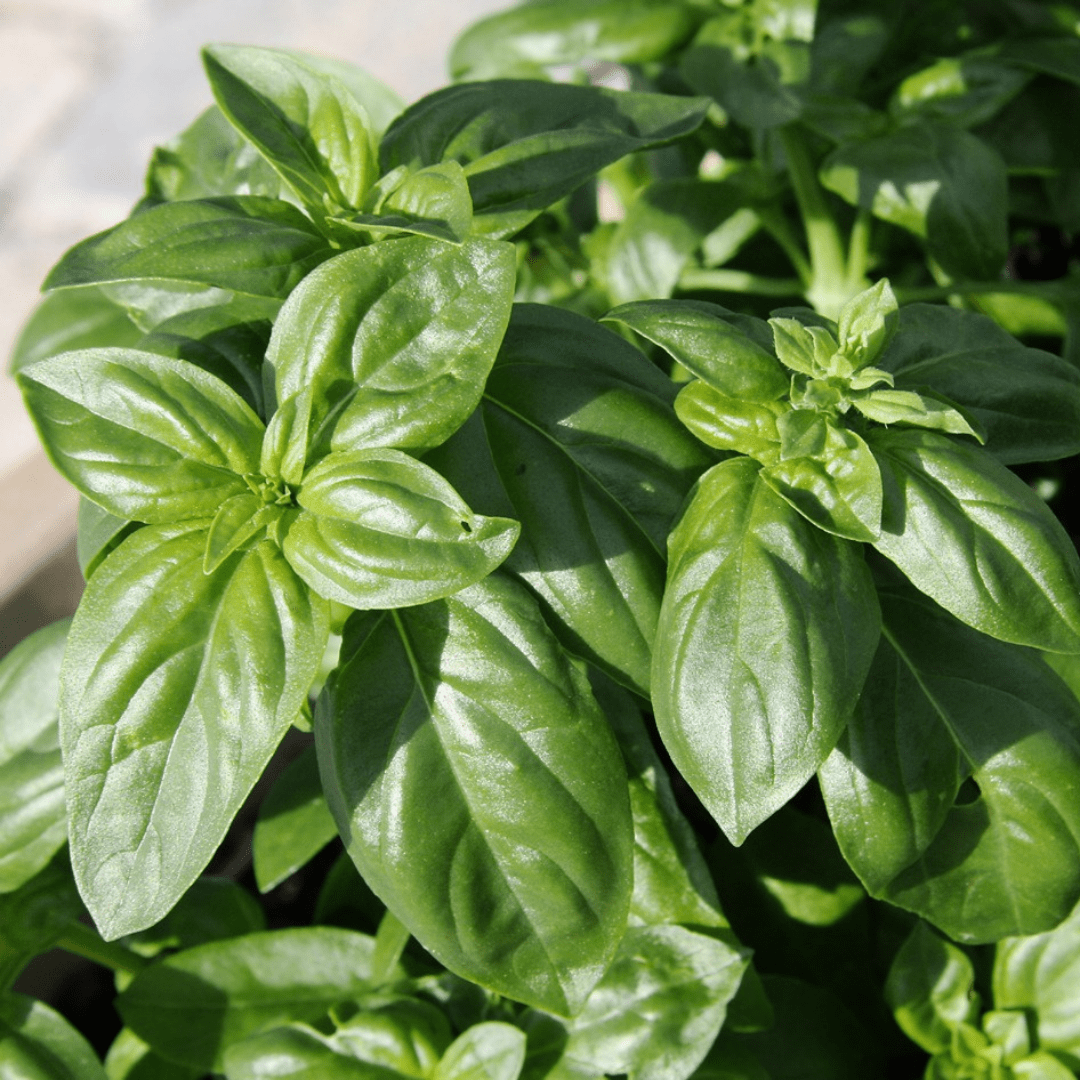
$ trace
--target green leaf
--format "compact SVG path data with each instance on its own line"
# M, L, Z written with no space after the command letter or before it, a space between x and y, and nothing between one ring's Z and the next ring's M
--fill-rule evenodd
M922 123L863 142L840 147L827 157L821 168L821 182L849 203L868 210L881 219L904 228L925 239L929 255L951 275L978 280L997 278L1008 253L1006 169L998 153L982 140L960 128L948 124Z
M639 63L660 59L690 36L697 21L688 7L663 0L551 0L547 3L526 5L495 13L471 25L454 43L449 60L450 76L457 81L476 81L510 75L529 75L546 68L589 61Z
M291 1021L318 1021L336 1004L359 999L375 988L371 982L372 938L351 931L327 927L303 927L252 934L202 945L169 956L141 971L116 1002L125 1023L164 1058L205 1071L221 1071L225 1050L244 1038Z
M898 332L878 360L879 365L894 374L897 388L917 391L925 386L960 405L986 434L986 448L1005 464L1056 459L1080 453L1080 373L1063 358L1021 344L986 317L939 305L911 304L900 310Z
M517 1080L524 1063L526 1038L524 1032L510 1024L496 1021L487 1021L472 1026L462 1033L449 1047L432 1074L432 1080Z
M628 1075L633 1080L676 1080L691 1075L704 1058L724 1022L727 1006L737 989L748 962L748 954L712 936L675 925L630 928L607 972L569 1025L569 1038L564 1055L585 1072Z
M283 770L261 804L255 826L252 848L255 876L260 892L266 892L278 885L306 863L337 835L336 827L328 809L320 781L314 747L309 746Z
M603 320L624 325L662 348L697 377L727 396L764 404L778 399L789 390L790 381L782 366L759 342L750 337L726 309L706 302L678 300L655 300L622 305L607 313Z
M759 478L756 462L736 457L706 472L669 542L669 571L653 661L653 701L658 727L674 763L732 842L737 844L796 793L828 755L846 723L870 665L878 633L878 615L873 586L858 548L809 524Z
M64 618L41 629L23 640L0 661L0 894L17 889L43 869L66 840L67 831L58 725L59 674L70 621Z
M885 496L881 533L873 545L902 570L915 586L968 625L999 639L1060 652L1080 652L1080 561L1069 538L1043 501L1022 481L980 448L925 431L875 429L866 435L881 468Z
M624 684L648 692L652 642L664 581L663 551L668 531L693 480L712 462L709 454L681 426L670 409L674 387L638 350L584 317L550 307L516 304L503 344L487 384L481 412L429 460L446 474L472 505L488 513L512 516L522 521L522 536L505 565L535 591L566 646L596 663Z
M839 314L838 325L838 342L841 350L858 370L873 362L895 333L897 322L897 302L887 279L882 278L873 286L859 293L844 305Z
M134 350L96 349L63 354L19 372L18 381L45 448L58 470L86 496L116 517L158 523L212 516L225 499L248 490L241 475L258 471L264 425L243 400L219 380L186 363Z
M506 995L563 1015L575 1012L601 976L624 932L631 890L632 830L625 776L618 749L582 675L564 656L527 593L511 581L497 576L439 603L383 615L353 616L343 648L343 664L324 692L316 717L316 739L330 806L349 851L367 882L425 947L452 971Z
M84 577L87 581L102 560L132 531L140 525L114 516L84 497L80 497L77 518L77 558Z
M898 1024L907 1036L932 1055L947 1052L951 1044L953 1030L961 1023L977 1024L980 1011L980 999L974 988L975 974L971 962L963 951L933 932L924 922L918 921L892 961L885 987L885 998Z
M98 288L89 286L81 289L70 289L50 294L43 298L21 330L12 350L9 370L15 372L33 363L71 350L105 346L128 347L136 344L142 335L122 307L112 301Z
M429 467L396 450L371 450L329 454L307 473L296 497L303 511L288 523L283 543L285 556L298 575L320 595L355 608L392 608L428 602L453 593L487 575L506 558L519 533L517 522L474 514L447 481Z
M902 389L879 389L865 392L864 396L854 397L852 403L855 409L870 420L886 425L899 423L904 425L954 434L969 435L983 442L980 435L956 408L930 396Z
M874 541L880 533L882 509L882 483L879 467L868 445L860 436L808 410L797 410L781 414L776 423L784 445L779 460L762 469L761 478L809 521L828 532L855 541ZM800 453L796 440L814 435L821 445L809 453ZM791 454L786 444L790 441L796 444Z
M205 287L256 297L283 300L310 270L333 253L309 219L289 203L253 195L167 203L141 211L115 227L84 240L70 249L48 275L43 288L50 289L100 283L140 283L154 291L175 285Z
M318 217L334 208L357 208L378 174L373 126L365 110L344 84L324 70L306 64L300 54L252 46L212 45L203 50L204 66L220 110L244 137L248 139Z
M89 1043L65 1018L41 1002L20 994L0 995L0 1074L13 1080L106 1080L101 1064Z
M302 705L321 660L328 632L328 610L296 578L273 543L264 542L229 557L212 575L202 572L207 528L197 523L185 526L149 526L129 536L92 577L72 626L62 672L61 731L73 866L83 895L101 933L109 939L150 926L165 915L206 865L248 792Z
M197 1080L201 1074L188 1067L167 1061L153 1052L147 1044L127 1028L123 1027L111 1045L104 1061L105 1073L109 1080Z
M460 84L439 90L411 106L387 129L379 153L383 173L401 165L417 168L453 159L463 165L472 197L475 229L489 236L510 236L548 207L626 154L662 146L694 131L702 123L709 104L704 99L615 91L601 88L525 80L498 80Z
M261 498L250 492L232 496L223 503L211 522L208 532L203 568L206 574L213 573L226 558L245 544L261 529L275 522L284 512L281 507L265 504Z
M1074 1071L1080 1067L1080 1016L1075 1007L1080 988L1080 906L1058 926L1043 933L1022 937L1005 938L996 948L993 972L994 1005L1000 1009L1024 1009L1034 1018L1034 1033L1040 1047L1061 1056Z
M510 314L515 274L514 249L509 245L480 239L456 246L420 238L411 238L343 253L309 276L284 305L271 340L266 360L275 377L277 401L284 402L310 388L313 395L312 414L296 416L296 438L307 438L314 456L333 450L385 447L420 449L437 445L458 428L476 407Z
M699 379L694 379L681 390L675 402L675 410L680 420L694 436L711 447L746 454L765 464L776 463L780 453L779 419L790 411L789 403L780 401L758 403L727 395Z
M1023 89L1032 76L1000 58L973 53L968 55L942 57L927 67L906 77L897 87L890 105L891 112L902 123L917 123L937 120L951 122L966 128L973 127L991 119Z
M844 856L872 894L919 914L958 941L985 942L1010 934L1040 932L1060 921L1080 896L1080 811L1070 793L1080 782L1080 703L1039 657L965 627L897 578L880 588L884 626L877 657L848 729L819 774L830 818Z

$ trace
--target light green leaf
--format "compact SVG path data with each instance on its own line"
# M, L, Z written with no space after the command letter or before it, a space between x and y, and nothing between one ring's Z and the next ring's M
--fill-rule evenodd
M102 560L132 531L140 525L114 516L84 497L80 497L77 518L77 558L84 577L87 581Z
M289 299L277 320L266 360L275 378L277 400L282 403L310 388L313 395L310 417L297 414L293 439L282 437L282 448L306 436L313 459L329 451L379 447L419 449L438 445L460 426L477 405L509 317L514 288L515 258L512 246L482 239L455 246L421 238L411 238L344 253L311 274Z
M70 621L64 618L41 629L24 639L0 661L0 893L12 892L43 870L66 840L67 831L58 725L59 674Z
M62 354L19 372L18 381L45 448L58 470L86 496L116 517L158 523L212 516L225 499L248 490L241 475L257 472L264 425L238 395L219 380L188 363L134 350L96 349Z
M469 1027L449 1047L432 1074L432 1080L517 1080L524 1063L526 1038L524 1032L511 1024L495 1021L486 1021Z
M822 377L828 373L833 359L839 348L836 338L828 328L813 325L807 326L795 318L775 317L767 320L772 330L774 347L778 358L787 368L811 377Z
M17 1080L107 1080L100 1061L85 1038L58 1013L43 1003L20 994L0 995L0 1075Z
M819 774L830 818L844 856L872 894L915 912L960 942L986 942L1009 934L1038 932L1059 922L1080 896L1080 810L1071 794L1080 783L1080 703L1039 657L965 627L897 577L880 588L884 626L878 655L847 731Z
M392 608L428 602L453 593L487 575L505 559L518 536L519 526L512 520L475 515L446 480L429 467L397 450L373 450L329 454L307 473L297 496L302 511L288 523L283 543L284 555L300 577L322 596L354 608Z
M325 690L316 715L316 739L328 800L348 849L364 878L427 950L452 971L505 995L563 1015L574 1012L599 980L624 932L631 890L632 828L625 776L617 746L581 674L563 654L526 591L508 579L495 576L442 602L386 614L355 616L346 631L342 665Z
M706 472L669 542L669 572L653 660L653 702L659 730L675 764L732 842L737 844L796 793L828 755L846 723L870 665L879 630L874 588L858 548L809 524L759 478L756 462L736 457Z
M116 1002L126 1024L164 1058L205 1071L221 1071L226 1049L244 1038L288 1022L321 1020L332 1006L361 998L375 988L370 978L374 939L365 935L332 927L304 927L258 933L197 946L168 956L140 972Z
M915 586L968 625L1002 640L1060 652L1080 652L1080 561L1069 538L1043 501L1021 480L978 447L926 431L874 429L866 435L881 469L885 497L881 533L873 545L902 570Z
M897 322L897 303L888 280L883 278L874 285L855 296L841 308L838 321L838 340L841 349L857 370L863 368L872 363L895 333Z
M250 46L212 45L203 50L204 65L219 108L243 136L251 142L318 217L335 207L356 209L378 174L373 126L365 109L342 82L318 67L305 63L302 54Z
M273 543L264 542L229 557L212 575L202 572L207 528L196 523L185 526L149 526L131 535L93 575L72 626L62 672L61 731L73 866L83 895L101 933L109 939L150 926L166 914L204 867L303 702L320 663L328 632L328 609L296 578Z
M204 573L213 573L226 558L245 544L261 529L271 524L285 512L281 507L265 504L259 496L250 492L232 496L223 503L211 523L208 531L204 561Z
M854 408L869 419L885 425L897 423L915 427L971 436L982 442L980 435L957 409L931 396L900 389L869 390L862 396L851 398Z
M266 892L278 885L306 863L337 835L336 827L328 809L320 781L314 747L309 746L283 770L261 803L252 841L252 850L255 876L260 892Z
M746 454L765 464L776 463L780 454L780 434L777 426L779 418L790 412L790 405L781 401L758 403L727 395L699 379L694 379L681 390L675 402L675 412L690 432L703 442L715 448Z

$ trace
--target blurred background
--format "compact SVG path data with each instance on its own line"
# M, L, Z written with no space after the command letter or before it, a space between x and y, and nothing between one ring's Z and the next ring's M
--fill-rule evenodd
M6 363L18 331L37 301L39 284L66 247L121 220L141 195L143 170L154 146L174 136L212 101L199 61L199 47L210 42L289 46L356 62L411 102L446 83L446 57L454 37L471 22L510 5L507 0L183 0L0 0L0 315L0 350L6 366L0 382L0 474L5 512L0 535L0 653L40 625L66 613L81 587L73 541L77 496L44 459Z

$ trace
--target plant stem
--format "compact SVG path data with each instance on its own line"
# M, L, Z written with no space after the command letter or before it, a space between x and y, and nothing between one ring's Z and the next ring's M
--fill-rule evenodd
M375 945L372 960L372 979L377 986L389 981L394 968L397 964L410 937L410 931L388 909L380 921L375 937Z
M797 278L773 278L733 269L717 268L713 269L689 268L679 278L679 288L685 290L701 289L784 297L801 295L804 283Z
M772 207L758 209L757 213L763 226L785 253L799 277L803 289L810 288L813 276L812 269L800 245L783 213Z
M945 285L914 287L899 287L894 290L900 303L906 303L947 299L952 296L974 295L992 293L1039 296L1051 303L1055 301L1045 287L1046 283L1001 280L985 282L955 282Z
M72 921L55 944L60 948L118 972L135 975L147 965L147 960L128 948L112 942L106 942L92 929L79 921Z
M847 283L852 293L856 293L867 287L866 273L869 256L870 232L873 217L868 209L860 208L857 212L849 237L847 261Z

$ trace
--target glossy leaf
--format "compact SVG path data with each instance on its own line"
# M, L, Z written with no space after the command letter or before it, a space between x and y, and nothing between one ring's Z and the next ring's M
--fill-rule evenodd
M230 388L192 365L136 350L97 349L64 354L25 369L17 378L48 455L62 475L105 510L117 517L157 523L212 516L226 498L248 491L241 475L258 472L263 423Z
M316 738L328 799L347 847L369 885L427 949L454 972L508 996L565 1015L577 1009L601 976L625 929L631 886L632 830L625 778L616 745L584 679L557 646L528 593L507 579L493 577L442 602L383 615L353 616L343 648L343 665L324 693L316 717Z
M260 892L266 892L278 885L306 863L337 835L336 827L323 795L314 748L309 746L283 770L261 803L252 841L252 850L255 876Z
M477 404L509 317L514 285L514 252L511 246L479 239L456 247L417 237L373 246L340 255L309 276L281 310L266 358L275 378L277 399L281 404L309 388L314 392L310 416L297 416L295 438L307 438L314 457L332 450L386 447L418 449L438 445L462 424Z
M653 635L664 581L663 550L668 530L694 478L711 463L708 452L683 429L670 409L673 387L636 349L584 317L538 305L516 305L498 358L487 383L482 411L430 459L476 508L520 519L523 533L506 565L536 592L567 645L632 687L647 691Z
M983 442L979 434L956 408L928 395L906 390L888 388L868 391L865 395L853 399L852 404L859 413L871 420L885 425L898 424L956 434L972 436Z
M680 391L675 403L675 413L692 434L711 447L746 454L765 464L776 463L780 453L780 436L776 421L790 409L786 402L776 401L757 403L726 395L700 379L694 379Z
M77 558L84 577L87 581L101 561L132 531L140 525L114 516L84 497L80 497L77 518Z
M628 1075L633 1080L680 1080L692 1074L707 1053L724 1022L727 1005L735 993L748 963L748 955L715 937L675 925L633 928L628 930L616 957L580 1012L571 1020L565 1056L585 1072Z
M287 526L282 551L298 575L320 595L355 608L392 608L428 602L457 591L487 575L506 558L519 533L517 522L474 514L449 484L431 468L394 449L329 454L307 473L296 497L302 510Z
M873 545L900 568L914 585L967 624L1002 640L1060 652L1080 652L1080 564L1070 540L1046 506L1030 488L981 449L928 431L875 429L866 435L880 466L885 495L881 534Z
M926 239L928 252L948 273L977 280L996 278L1003 266L1008 248L1006 229L1006 167L997 153L975 136L951 125L920 123L880 137L837 149L822 163L822 183L851 204L872 211L874 215Z
M1080 703L1039 657L967 628L901 581L881 588L884 634L867 683L845 735L818 775L841 851L872 894L917 913L958 941L990 942L1008 934L1039 932L1061 920L1080 896L1080 813L1070 793L1080 781Z
M675 764L732 842L738 844L759 824L792 797L828 755L845 726L870 664L878 633L878 612L872 583L858 548L811 525L760 479L756 462L736 457L705 473L669 542L669 571L653 661L653 703L660 732Z
M330 204L355 209L377 176L376 148L372 124L365 110L341 81L305 63L302 55L281 50L248 46L212 45L203 50L204 65L219 107L229 120L259 151L316 214L323 214Z
M592 61L639 63L659 59L689 36L696 22L688 8L663 0L558 0L544 4L501 11L474 23L455 41L448 61L452 79L473 81L511 75L531 75L548 67Z
M473 201L475 229L489 236L507 236L523 228L539 213L626 154L664 145L692 132L702 123L708 107L707 100L524 80L495 80L460 84L431 93L402 113L385 133L379 153L383 173L399 165L420 167L454 159L464 167Z
M204 558L204 571L209 574L215 571L226 558L254 537L259 530L274 523L284 512L280 507L265 504L259 496L249 492L232 496L223 503L210 524Z
M658 345L692 373L722 394L763 404L775 401L789 390L789 377L773 355L746 333L735 318L729 321L730 312L716 305L698 301L658 300L622 305L609 312L604 320L620 323Z
M432 1080L517 1080L524 1063L526 1036L520 1029L507 1023L488 1021L471 1026L454 1041L440 1060L432 1074Z
M71 620L63 619L41 629L22 641L0 661L0 894L17 889L45 867L66 840L67 832L58 726L60 665Z
M0 1074L13 1080L107 1080L101 1064L89 1043L64 1017L43 1003L20 994L0 995Z
M303 927L261 933L205 944L169 956L140 972L118 1000L118 1008L126 1024L164 1058L207 1071L221 1071L225 1049L244 1038L291 1021L319 1021L333 1005L360 998L373 989L370 969L375 940L365 935L330 927Z
M161 285L211 286L232 293L283 300L308 271L333 253L308 218L289 203L254 195L165 203L140 212L115 227L84 240L69 250L47 277L44 287L50 289L91 284L135 282L155 290Z
M1051 460L1080 452L1080 375L1072 365L1055 355L1024 346L984 316L937 305L911 304L900 310L898 332L876 363L895 375L897 389L917 390L924 385L961 405L986 433L986 449L1006 464Z
M319 665L328 632L326 605L310 595L272 544L264 542L230 557L210 576L202 572L207 529L198 526L150 526L132 534L94 574L72 626L62 674L61 729L73 864L80 889L104 937L112 938L150 926L166 914L204 867L304 700Z

